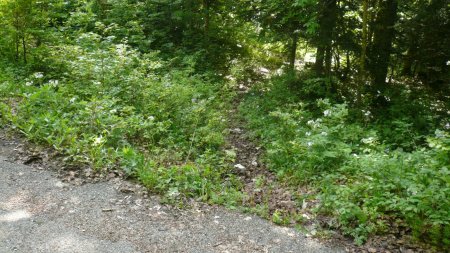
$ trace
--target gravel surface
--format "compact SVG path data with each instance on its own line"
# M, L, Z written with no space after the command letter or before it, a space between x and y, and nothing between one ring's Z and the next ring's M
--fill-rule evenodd
M117 178L105 182L76 185L63 182L55 172L11 163L5 158L14 152L13 147L6 145L0 145L0 253L19 252L27 253L40 252L51 253L58 252L78 252L82 253L107 252L121 253L134 252L320 252L343 252L339 250L324 246L318 242L299 233L293 229L280 227L255 216L236 212L220 207L202 206L181 210L160 204L156 195L147 198L130 188L134 185Z

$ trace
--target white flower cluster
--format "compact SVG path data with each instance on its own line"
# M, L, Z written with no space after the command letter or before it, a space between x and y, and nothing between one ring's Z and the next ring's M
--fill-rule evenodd
M363 138L361 141L365 144L372 144L376 142L376 138L372 137L367 137L369 138Z
M37 79L40 79L44 77L43 73L41 72L37 72L32 75Z
M59 82L58 80L50 80L48 83L49 85L54 87L58 86Z
M316 128L320 127L322 120L319 118L315 120L309 120L307 123L307 125L311 126L312 128Z
M101 136L94 138L93 146L94 144L94 146L98 146L104 143L105 139L104 141L104 138Z

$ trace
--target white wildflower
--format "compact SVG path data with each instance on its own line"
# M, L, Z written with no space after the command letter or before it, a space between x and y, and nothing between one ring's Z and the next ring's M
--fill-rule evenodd
M74 103L76 101L76 97L74 97L69 100L70 103Z
M311 131L310 133L309 131L304 134L307 136L311 136Z
M50 85L54 87L56 87L59 83L59 81L57 80L51 80L49 81L49 85Z
M150 116L149 115L148 120L153 121L155 119L154 116Z
M320 118L314 121L315 120L310 120L306 123L313 128L317 128L320 127L320 122L322 122L322 121Z
M323 113L325 117L327 117L331 115L331 111L327 109L327 111L326 109Z
M322 133L321 131L321 135L326 136L328 135L327 132L323 131Z
M313 142L307 142L307 146L310 147L313 145Z
M371 144L375 142L375 138L374 137L371 137L367 138L363 138L361 141L366 144Z
M98 137L94 139L94 143L92 143L96 146L99 145L103 143L103 137L101 136L99 137Z
M38 79L45 77L44 76L42 72L36 72L35 74L34 72L34 77Z
M33 81L28 81L24 84L27 86L32 86L33 85Z

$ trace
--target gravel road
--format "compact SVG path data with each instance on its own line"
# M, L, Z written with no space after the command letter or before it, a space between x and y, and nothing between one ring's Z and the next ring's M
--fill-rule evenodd
M324 246L311 238L307 238L293 229L280 227L255 216L232 211L224 208L203 206L182 210L160 204L157 197L146 198L134 191L127 191L122 188L130 183L117 178L106 182L77 185L62 182L55 172L6 162L6 156L13 151L11 147L0 145L0 253L15 252L32 253L36 252L55 253L83 253L112 252L116 253L141 252L318 252L318 253L343 251Z

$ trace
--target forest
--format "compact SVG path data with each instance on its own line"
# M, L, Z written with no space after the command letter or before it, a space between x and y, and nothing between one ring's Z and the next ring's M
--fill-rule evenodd
M280 225L294 226L311 234L310 217L314 220L314 236L321 238L348 238L356 245L363 245L370 240L392 236L405 244L420 245L429 252L443 252L450 249L450 3L444 0L160 0L0 0L0 124L30 141L57 151L68 164L88 166L99 174L120 168L131 180L137 180L151 192L162 196L167 203L188 208L192 200L258 214ZM234 143L241 134L245 143Z

